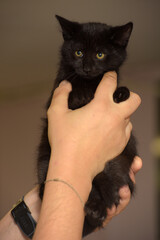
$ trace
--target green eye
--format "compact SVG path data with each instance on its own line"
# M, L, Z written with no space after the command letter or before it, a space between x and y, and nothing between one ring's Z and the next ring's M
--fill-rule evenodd
M96 54L96 57L101 60L102 59L104 58L105 54L101 52L100 52Z
M83 55L82 51L79 50L75 52L75 55L78 57L83 57Z

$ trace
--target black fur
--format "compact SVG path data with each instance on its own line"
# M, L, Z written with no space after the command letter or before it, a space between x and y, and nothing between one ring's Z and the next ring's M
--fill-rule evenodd
M59 16L56 16L61 26L64 42L61 51L61 56L60 65L56 80L50 97L47 103L47 108L49 107L54 89L57 87L62 80L66 79L72 83L72 91L70 94L68 102L69 108L76 109L81 107L88 103L93 99L95 91L104 73L113 70L119 73L119 69L126 57L126 49L133 25L131 22L125 25L116 27L112 27L105 24L97 23L89 23L81 24L69 21ZM134 190L134 185L129 176L129 170L135 155L137 155L135 139L132 136L127 146L121 155L106 164L104 171L99 174L94 178L91 192L88 200L85 206L85 210L86 214L83 232L83 236L88 234L98 227L102 227L103 222L106 217L106 209L111 208L113 204L118 205L120 200L118 192L121 187L128 184L132 194ZM44 186L43 182L45 181L50 157L50 148L47 133L48 126L47 119L45 119L41 142L39 146L38 163L38 179L40 186L40 197L43 197ZM125 87L121 87L113 94L114 101L118 103L125 100L129 97L129 90ZM104 58L99 60L96 56L97 53L104 54ZM74 53L80 50L83 56L79 57Z

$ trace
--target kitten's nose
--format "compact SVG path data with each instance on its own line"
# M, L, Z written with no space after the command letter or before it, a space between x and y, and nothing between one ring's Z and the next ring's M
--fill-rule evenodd
M91 68L87 66L84 66L83 69L84 72L88 74L91 72Z

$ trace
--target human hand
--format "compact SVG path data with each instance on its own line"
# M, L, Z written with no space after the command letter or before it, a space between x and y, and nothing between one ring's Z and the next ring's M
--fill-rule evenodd
M120 198L120 202L118 206L113 205L111 209L107 209L107 217L105 221L103 223L103 227L105 227L112 219L114 217L121 213L127 206L129 204L131 197L131 193L128 186L125 186L121 188L119 192ZM137 156L135 157L130 169L130 176L135 185L136 182L135 179L135 175L142 167L142 159L139 157ZM97 231L101 228L98 228L94 231Z
M117 86L117 76L115 72L110 72L105 74L96 91L94 99L88 104L80 109L74 110L68 109L68 96L71 89L71 84L67 82L62 82L59 87L55 90L51 104L48 111L48 133L51 150L54 155L53 161L55 161L54 166L61 165L61 167L78 169L76 171L83 173L84 177L89 176L92 180L97 174L103 170L106 162L112 159L121 153L125 147L130 137L132 125L129 119L130 115L137 109L140 103L140 99L138 95L134 93L130 93L130 98L124 102L117 104L113 101L113 94Z

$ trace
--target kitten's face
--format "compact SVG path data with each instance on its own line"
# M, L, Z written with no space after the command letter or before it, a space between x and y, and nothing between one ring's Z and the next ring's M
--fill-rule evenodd
M113 70L118 71L118 69L123 62L126 56L126 48L132 29L132 23L129 23L123 26L114 28L110 27L105 24L97 23L91 23L81 24L69 21L63 18L57 16L62 28L64 40L64 44L62 50L62 56L64 60L68 64L72 67L77 74L87 79L91 79L98 76L103 74L108 71L112 71Z
M112 67L110 63L110 57L112 53L112 47L108 44L110 43L103 42L103 38L105 38L104 33L92 33L89 31L86 33L84 30L85 26L84 25L80 32L76 34L73 39L69 41L64 44L64 55L72 66L77 74L86 78L93 78L104 73L108 69ZM91 26L90 29L91 31Z

